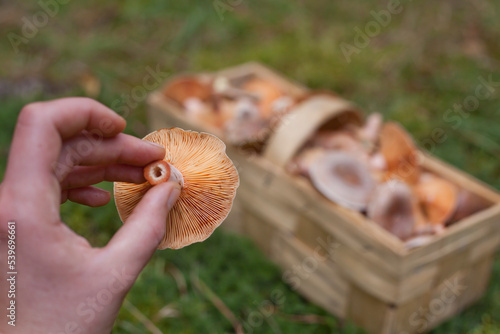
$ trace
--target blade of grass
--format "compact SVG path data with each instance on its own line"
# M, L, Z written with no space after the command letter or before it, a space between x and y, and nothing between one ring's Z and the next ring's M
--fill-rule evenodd
M232 325L234 329L236 334L244 334L242 326L232 312L218 296L201 280L197 274L193 271L190 276L192 282L196 289L200 291L204 297L208 299L220 312Z
M132 315L144 325L144 327L148 329L151 333L156 334L163 334L163 332L148 318L138 309L130 302L126 299L125 298L123 305Z

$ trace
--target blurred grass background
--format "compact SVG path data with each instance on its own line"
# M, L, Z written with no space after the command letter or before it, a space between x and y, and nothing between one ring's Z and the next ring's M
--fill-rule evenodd
M142 85L148 66L173 74L180 72L214 70L252 60L261 61L293 79L313 88L331 89L360 105L367 113L377 111L403 124L419 142L434 154L500 190L500 132L497 127L500 120L500 85L457 127L445 118L446 111L473 94L479 83L478 76L500 82L500 2L484 0L402 1L403 12L392 16L391 21L347 62L340 48L342 42L354 45L357 27L362 30L373 18L370 12L386 9L389 2L380 0L322 1L235 1L164 1L160 0L107 2L94 0L61 4L50 0L18 2L0 0L0 158L0 177L4 170L17 114L25 103L71 95L92 96L108 106L125 107L124 94L130 94L133 88ZM279 291L285 302L257 326L245 328L247 333L362 333L361 329L339 320L304 300L283 283L279 269L263 257L250 240L218 230L208 241L179 250L157 252L131 291L115 325L114 333L143 333L154 330L148 320L165 333L233 333L232 325L211 302L206 287L222 300L242 324L248 323L255 312L268 312L265 307L275 291ZM437 328L431 333L500 333L500 260L498 258L488 293L474 306ZM94 210L71 203L62 206L63 220L97 246L104 245L121 224L113 204ZM146 133L144 100L139 102L127 115L127 132L138 137ZM444 142L428 144L435 128L442 128L447 137ZM39 13L47 11L44 6L54 13L45 23ZM26 38L13 47L14 34ZM27 21L40 25L30 31ZM104 188L111 190L111 184L103 184Z

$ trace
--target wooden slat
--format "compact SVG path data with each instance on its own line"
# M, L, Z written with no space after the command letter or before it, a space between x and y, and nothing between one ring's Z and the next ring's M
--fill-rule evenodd
M392 330L387 333L400 333L404 332L409 334L425 332L430 330L460 312L466 307L478 300L482 295L486 289L492 266L493 256L487 257L476 263L468 266L436 281L433 288L429 290L427 294L412 300L408 303L403 305L399 305L396 309L396 313L392 320ZM461 289L462 285L467 288Z
M472 217L467 218L449 228L452 233L445 232L443 236L437 239L428 245L410 252L405 258L403 265L403 271L406 273L410 272L416 268L430 264L464 247L470 247L470 245L487 237L492 234L498 234L498 223L500 216L500 206L495 206L480 213Z
M477 245L473 245L471 250L469 254L469 258L467 260L471 263L476 262L485 257L489 257L491 255L495 254L499 247L500 243L500 233L496 232L498 233L493 233L488 237L481 240Z
M255 216L253 211L249 211L244 209L245 217L244 224L242 228L244 233L253 240L258 247L269 257L271 250L271 246L276 235L279 231L275 225L271 224L266 220L256 215Z
M380 334L386 325L385 323L389 309L388 305L377 298L369 294L355 286L352 286L348 304L347 313L348 318L352 319L357 325L363 327L369 334Z
M284 270L284 280L288 282L291 286L313 302L321 306L340 317L344 317L349 289L349 285L342 276L338 268L327 263L326 258L316 255L312 252L304 245L291 236L281 233L273 240L272 253L272 259L279 264Z
M491 278L491 273L495 257L492 255L483 257L478 261L464 270L466 274L464 283L467 287L464 291L462 296L459 301L459 305L457 305L457 311L462 310L476 301L482 296L488 287L488 284Z
M406 304L410 302L419 298L429 292L434 287L435 283L435 278L439 272L439 268L438 264L435 264L420 268L403 278L402 278L399 286L398 297L397 301L398 305Z
M398 296L398 282L382 271L378 270L374 270L375 266L368 260L355 253L348 247L341 245L336 252L335 263L342 268L342 273L348 277L354 284L371 295L382 301L389 303L393 303L397 302Z
M246 210L254 213L254 215L262 219L275 226L278 230L290 232L294 230L297 218L297 215L290 209L289 209L284 205L282 206L273 202L268 201L267 198L256 196L252 191L245 187L238 190L238 194Z

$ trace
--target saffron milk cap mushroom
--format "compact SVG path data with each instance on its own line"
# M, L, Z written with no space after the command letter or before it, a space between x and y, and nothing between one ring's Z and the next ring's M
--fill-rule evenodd
M165 147L166 153L164 159L150 164L144 170L145 178L149 181L141 184L135 184L120 182L114 182L114 193L116 206L121 219L125 223L135 207L143 197L148 190L156 184L170 180L180 183L182 189L179 198L169 213L166 220L166 233L158 248L163 249L167 248L178 249L193 243L207 239L229 214L239 181L238 173L234 165L225 152L225 144L215 136L209 134L183 130L178 128L157 130L142 139Z
M197 98L203 101L208 100L212 93L212 89L211 85L208 81L208 79L203 77L186 76L177 78L169 82L166 86L163 91L164 95L176 101L181 104L184 104L185 100L192 98Z
M408 185L399 180L394 179L378 185L368 205L367 212L367 216L373 221L391 233L404 240L411 236L416 222L415 209L412 192Z
M234 107L234 118L229 120L225 124L224 132L226 140L233 145L241 145L246 143L259 141L264 139L268 131L265 120L261 118L258 106L254 100L249 98L244 97L236 100Z
M415 187L415 191L427 217L428 221L434 225L443 226L450 220L456 209L458 201L458 188L453 183L435 175L428 173L423 174L419 182Z
M359 139L366 148L371 151L373 150L379 138L380 133L383 121L383 118L381 114L376 112L370 114L367 118L364 125L359 129L357 134Z
M397 123L393 122L386 122L383 126L380 132L380 151L386 160L388 177L402 180L410 184L414 184L418 181L420 174L420 167L418 161L418 151L411 137L404 128Z
M349 153L341 151L329 151L321 156L314 158L310 165L309 171L309 175L314 186L326 197L332 201L349 208L360 211L365 209L372 192L375 186L375 182L367 166L353 155Z
M284 95L281 89L274 84L266 80L259 78L253 78L244 83L242 88L247 91L253 93L258 96L259 102L258 102L260 109L262 118L270 118L275 108L275 101Z
M478 195L468 190L462 189L458 195L457 204L457 208L453 216L447 223L450 224L469 216L475 213L490 207L493 203Z

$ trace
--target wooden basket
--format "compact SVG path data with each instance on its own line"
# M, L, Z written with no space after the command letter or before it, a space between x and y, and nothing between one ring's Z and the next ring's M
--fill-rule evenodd
M492 205L487 209L466 218L447 228L443 234L434 238L425 246L411 250L405 248L404 243L369 220L361 214L332 203L315 190L307 179L288 174L283 167L304 143L305 139L320 127L336 126L340 123L356 121L356 108L345 100L318 97L301 104L290 112L271 136L261 155L253 154L229 145L226 150L239 169L241 184L235 204L235 214L230 225L251 237L262 250L284 270L283 279L305 297L341 318L349 318L371 333L420 333L430 330L443 321L456 314L481 297L487 287L495 254L500 244L500 195L485 184L421 151L422 167L490 201ZM150 128L176 127L219 133L188 121L181 107L163 96L162 91L155 91L148 98ZM280 76L262 65L250 63L216 73L234 79L257 76L272 80L290 94L297 95L305 93L307 89Z

